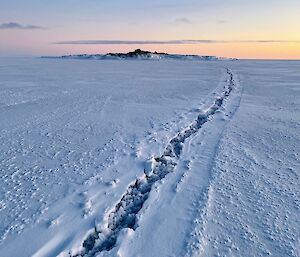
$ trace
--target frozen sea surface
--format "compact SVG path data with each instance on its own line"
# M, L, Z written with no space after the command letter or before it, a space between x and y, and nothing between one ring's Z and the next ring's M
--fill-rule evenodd
M81 254L96 256L300 256L300 179L300 62L274 61L111 61L2 58L0 62L0 167L0 256L64 256Z

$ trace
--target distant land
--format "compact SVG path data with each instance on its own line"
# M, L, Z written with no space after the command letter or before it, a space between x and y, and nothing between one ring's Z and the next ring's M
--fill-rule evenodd
M164 60L168 59L185 60L203 60L207 61L222 60L238 60L235 58L228 58L213 56L190 55L172 54L158 52L154 52L146 51L140 49L136 49L136 50L131 52L125 53L118 53L96 54L82 54L74 55L52 56L43 56L40 58L71 59L80 59L103 60L117 60L128 59L149 60Z

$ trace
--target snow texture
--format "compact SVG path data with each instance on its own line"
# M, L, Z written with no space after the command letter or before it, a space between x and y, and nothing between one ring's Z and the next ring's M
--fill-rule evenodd
M0 58L0 171L1 176L0 199L0 256L129 256L300 256L300 190L299 183L300 161L300 61L212 61L163 59L159 62L150 62L142 58L120 61L112 60L83 62L74 57L54 59Z

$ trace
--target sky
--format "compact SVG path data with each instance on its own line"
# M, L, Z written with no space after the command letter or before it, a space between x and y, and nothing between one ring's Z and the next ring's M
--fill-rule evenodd
M228 57L260 59L300 59L300 0L154 0L148 1L138 0L0 0L0 56L30 56L76 54L87 53L125 52L140 48L145 50L187 54L212 55Z

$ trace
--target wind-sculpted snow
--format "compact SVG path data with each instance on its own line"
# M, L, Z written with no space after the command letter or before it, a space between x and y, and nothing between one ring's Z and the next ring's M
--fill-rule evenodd
M0 256L120 256L124 257L139 256L246 256L299 256L300 224L299 220L300 200L299 180L300 162L300 61L211 61L142 61L134 58L129 61L86 61L32 58L1 58L0 63L0 164L1 176L0 199ZM233 70L233 77L224 70L224 65Z
M163 153L161 156L154 157L152 161L152 169L148 170L144 170L145 175L142 177L137 179L131 184L129 186L119 202L115 206L106 216L102 225L97 227L83 242L83 251L75 256L93 256L103 251L109 251L115 246L121 230L128 228L135 230L137 226L137 215L142 208L145 202L148 198L152 188L155 183L161 180L174 171L179 161L185 141L200 130L205 123L209 122L214 115L222 106L224 102L229 96L235 85L235 83L232 72L228 69L227 71L228 77L228 82L225 86L221 94L215 99L213 104L206 110L203 110L190 125L170 140Z

